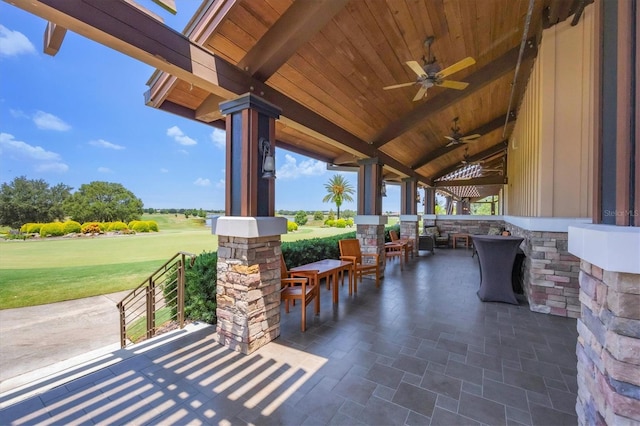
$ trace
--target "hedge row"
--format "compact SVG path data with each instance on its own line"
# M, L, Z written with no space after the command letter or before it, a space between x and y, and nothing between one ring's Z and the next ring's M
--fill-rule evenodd
M27 234L38 234L42 237L57 236L61 236L73 233L94 234L108 232L158 232L159 228L155 221L133 221L128 224L119 221L115 222L89 222L82 224L75 221L67 221L65 222L37 223L26 223L20 228L20 232Z

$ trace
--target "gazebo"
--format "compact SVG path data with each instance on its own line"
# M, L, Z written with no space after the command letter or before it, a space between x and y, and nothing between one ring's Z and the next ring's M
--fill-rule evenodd
M49 21L44 48L53 55L59 49L67 28L157 68L145 97L148 106L227 130L226 215L215 222L212 230L219 237L218 318L219 342L247 354L279 336L277 278L281 236L287 224L274 216L274 182L270 178L273 150L282 148L326 162L330 166L358 169L357 235L366 251L382 253L385 218L381 211L382 182L401 184L401 234L417 239L420 221L454 232L496 224L525 239L525 293L532 311L578 319L578 417L581 423L631 424L640 421L640 226L640 150L638 69L640 11L635 0L607 1L602 0L378 1L205 0L181 35L167 27L155 15L129 1L76 0L10 0L13 4ZM439 216L434 211L436 189L461 199L482 195L499 195L502 214L488 218L464 215ZM416 211L418 191L424 189L425 211ZM157 0L169 9L173 1Z

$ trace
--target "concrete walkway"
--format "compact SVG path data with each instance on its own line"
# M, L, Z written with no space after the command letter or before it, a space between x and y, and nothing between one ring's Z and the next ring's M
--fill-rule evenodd
M32 307L0 310L0 393L4 393L81 363L112 352L120 348L119 341L119 316L116 305L129 291Z

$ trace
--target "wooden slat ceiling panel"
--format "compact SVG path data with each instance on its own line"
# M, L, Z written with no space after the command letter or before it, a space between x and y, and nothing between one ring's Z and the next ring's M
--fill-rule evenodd
M381 147L382 151L410 165L416 159L448 143L444 136L450 136L453 117L461 117L458 124L463 134L467 134L474 129L505 113L507 108L504 101L510 96L509 83L512 76L506 75L501 78L479 90L476 96L466 98L450 107L442 110L436 117L422 121L408 132ZM500 141L492 140L490 146ZM487 134L480 139L488 139Z
M383 0L370 1L352 0L294 53L271 76L265 76L267 84L364 141L372 142L388 127L401 120L417 107L455 89L431 87L426 98L417 102L411 101L418 89L417 85L391 90L382 90L385 86L416 81L416 75L404 62L412 60L422 63L427 51L424 41L429 35L436 38L430 49L441 67L445 68L471 55L477 63L446 78L461 81L520 45L529 0L485 0L481 2L462 0ZM408 166L446 145L453 117L460 117L459 126L464 134L506 114L513 76L512 70L471 94L425 117L387 143L381 142L380 151ZM287 10L294 0L241 0L204 46L236 66ZM317 158L339 158L344 151L297 130L278 124L277 138L301 151L318 152ZM459 162L464 156L464 147L458 147L418 168L420 175L428 177ZM169 99L178 104L195 109L207 95L180 83ZM472 155L505 140L501 128L483 136L475 144L469 144L468 153ZM545 0L535 0L534 15L531 22L529 37L540 27L542 10Z
M184 106L195 110L204 100L210 93L197 87L184 82L185 81L178 81L178 82L172 91L168 94L167 100L182 106Z

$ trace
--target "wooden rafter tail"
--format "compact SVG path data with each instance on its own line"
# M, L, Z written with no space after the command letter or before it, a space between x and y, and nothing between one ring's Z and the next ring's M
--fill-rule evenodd
M66 34L67 29L50 21L47 24L44 34L44 45L43 49L44 53L54 57L58 52Z
M155 3L170 13L174 15L177 13L177 9L176 5L175 0L153 0L154 2Z
M126 3L132 6L156 20L164 24L164 21L162 17L143 6L137 3L136 1L132 0L124 0Z

